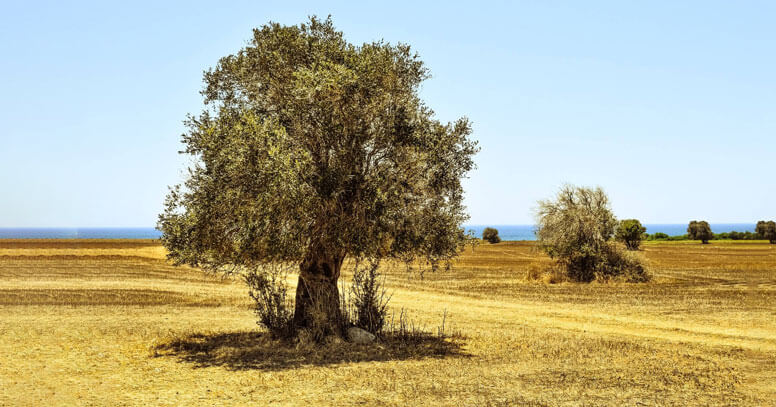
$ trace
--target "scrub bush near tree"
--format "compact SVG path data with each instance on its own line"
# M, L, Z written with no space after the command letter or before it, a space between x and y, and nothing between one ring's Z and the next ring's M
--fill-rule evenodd
M536 235L541 248L565 270L568 278L575 281L588 282L596 279L605 281L614 278L620 278L632 282L642 282L650 279L646 269L640 258L625 251L612 240L618 223L610 208L608 198L601 188L589 188L567 185L560 190L554 200L539 201L536 213L537 225Z

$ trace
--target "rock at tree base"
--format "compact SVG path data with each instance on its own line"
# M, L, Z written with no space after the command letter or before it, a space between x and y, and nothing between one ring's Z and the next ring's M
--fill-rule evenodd
M366 344L371 343L375 340L376 336L369 332L360 328L355 327L347 328L347 336L349 341L353 343L360 344Z

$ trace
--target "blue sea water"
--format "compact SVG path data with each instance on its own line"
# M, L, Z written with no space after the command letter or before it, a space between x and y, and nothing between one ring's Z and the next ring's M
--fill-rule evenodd
M480 238L484 229L487 227L491 227L497 229L500 238L505 241L536 240L534 233L535 225L464 225L464 229L467 233L471 233L476 237Z
M472 231L475 237L481 237L484 227L492 227L498 230L500 238L505 241L522 240L535 240L534 229L535 225L465 225L464 227L467 232ZM644 224L647 229L647 233L652 234L660 232L668 234L670 236L686 235L687 224ZM710 224L711 228L714 233L722 233L735 231L740 232L754 232L756 225L745 223L737 223L733 224Z
M155 239L161 237L161 232L153 228L0 228L0 239Z
M161 232L153 228L0 228L0 239L155 239L161 237ZM534 225L464 225L464 229L471 232L477 237L481 237L484 227L493 227L497 229L502 240L506 241L525 240L535 240ZM687 224L646 224L647 232L651 234L659 232L665 233L671 236L682 235L686 233ZM756 224L739 223L735 224L711 224L712 232L719 233L735 231L742 232L754 232Z

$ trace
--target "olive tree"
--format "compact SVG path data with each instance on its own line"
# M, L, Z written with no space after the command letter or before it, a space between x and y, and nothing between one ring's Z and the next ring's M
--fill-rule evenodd
M772 244L776 244L776 222L772 221L758 221L756 226L755 233L761 238L768 241Z
M615 237L618 241L622 241L629 250L638 250L646 230L642 225L639 220L633 219L627 219L619 222L615 232Z
M498 230L494 228L489 227L485 227L482 234L482 239L492 244L498 243L502 241L501 240L498 234Z
M702 244L708 244L709 240L713 239L713 234L710 227L709 223L705 221L694 221L694 220L689 223L687 230L688 238L691 240L701 240Z
M631 281L646 281L648 278L646 270L641 261L625 252L611 241L617 225L617 221L610 208L608 197L601 188L588 188L565 185L558 193L555 199L539 201L536 213L537 226L535 231L539 245L550 257L556 259L559 264L564 267L569 278L576 281L591 281L596 278L607 279L611 277L622 276Z
M331 21L315 18L294 27L270 23L254 31L249 43L235 54L222 57L215 67L204 73L204 110L197 116L188 116L183 152L195 159L184 185L172 188L158 225L172 261L226 273L256 270L271 264L297 264L299 272L292 325L298 329L316 324L325 327L329 334L341 334L340 298L337 283L345 257L373 261L393 259L411 262L422 260L433 268L452 259L466 239L461 225L466 219L461 180L474 167L473 156L479 149L470 138L471 126L465 117L450 123L441 123L419 97L418 88L430 73L409 45L375 42L356 45L347 42Z

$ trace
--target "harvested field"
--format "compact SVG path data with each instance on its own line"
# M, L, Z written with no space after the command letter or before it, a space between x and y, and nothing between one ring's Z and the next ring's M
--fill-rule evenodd
M185 267L173 267L165 261L163 248L153 241L77 241L9 240L0 241L0 405L621 405L776 405L776 246L755 242L714 242L710 245L682 242L646 243L643 251L655 279L647 284L550 284L525 280L530 266L548 261L530 242L511 242L467 248L451 272L425 273L422 279L400 267L386 267L392 308L397 314L402 307L418 325L436 331L446 312L446 329L464 336L442 340L430 336L410 344L387 341L379 345L331 344L322 349L298 349L271 341L258 328L242 281L225 279Z

